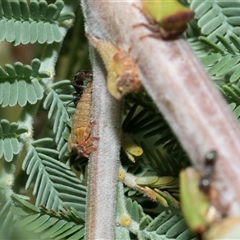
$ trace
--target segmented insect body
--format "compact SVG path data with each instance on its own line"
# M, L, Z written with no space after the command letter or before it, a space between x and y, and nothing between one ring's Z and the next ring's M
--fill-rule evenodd
M68 140L68 148L69 152L76 151L80 156L81 157L88 157L90 153L96 149L93 145L94 141L98 139L97 137L90 137L92 126L95 122L91 122L90 120L91 110L91 103L92 99L91 98L92 82L89 82L86 87L79 100L72 120L72 128L71 133Z
M91 43L94 46L101 56L107 71L107 87L109 92L113 97L117 99L121 99L125 95L130 92L137 93L141 89L142 85L138 76L138 74L136 62L134 62L129 53L124 52L120 47L116 47L111 43L107 41L101 40L89 35L86 35L88 39Z
M76 92L74 93L73 94L73 101L76 106L79 100L82 94L84 89L83 82L84 80L88 79L92 80L92 73L90 71L84 70L79 70L74 76L74 78L72 82L72 86L73 86Z
M169 1L167 0L162 0L150 1L141 0L142 4L142 8L140 8L134 4L134 6L140 10L146 18L148 20L149 24L142 23L134 25L133 27L144 26L153 31L153 33L142 37L141 38L148 36L158 37L160 33L161 38L165 40L175 39L185 31L187 27L187 23L194 17L194 11L184 6L176 0Z

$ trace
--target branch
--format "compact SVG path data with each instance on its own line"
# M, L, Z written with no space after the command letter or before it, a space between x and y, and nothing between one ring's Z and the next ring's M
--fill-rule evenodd
M139 76L146 90L156 104L159 110L163 114L197 169L202 170L204 165L204 157L211 150L216 150L218 155L214 175L213 185L217 192L218 196L215 204L222 209L228 209L226 214L233 215L240 215L240 176L239 172L240 166L238 159L240 155L240 130L237 122L230 110L203 67L191 49L187 41L182 38L170 41L147 37L139 41L140 37L150 33L146 28L142 27L133 28L132 26L139 23L147 23L146 20L139 10L134 7L130 1L122 2L112 0L106 1L99 1L89 0L87 1L82 1L84 11L86 15L86 29L88 33L99 38L110 41L114 43L117 41L127 50L131 45L133 58L138 59ZM109 145L114 144L109 141Z
M96 124L93 133L94 136L99 136L100 138L98 142L97 150L91 154L89 161L88 174L87 208L86 209L86 239L114 239L115 232L116 212L117 184L117 174L119 167L119 163L121 140L121 115L122 103L114 99L108 92L106 86L106 73L99 56L90 47L90 57L93 69L93 87L92 96L93 102L92 119L96 121ZM83 11L86 13L90 12L85 7L85 1L82 1L83 7ZM88 25L88 15L86 15L86 25Z

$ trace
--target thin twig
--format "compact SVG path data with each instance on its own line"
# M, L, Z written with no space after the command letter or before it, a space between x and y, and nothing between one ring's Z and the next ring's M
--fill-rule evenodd
M92 94L93 102L93 107L92 118L97 122L93 132L93 136L99 136L100 138L97 144L97 151L93 152L90 158L89 165L88 189L87 198L86 227L86 239L114 239L115 232L116 212L117 180L117 174L119 167L119 158L121 142L121 112L122 106L121 102L114 99L108 92L106 86L106 73L99 56L90 48L90 57L93 68L93 90ZM83 1L83 9L85 13L88 13L88 9L84 7L87 2ZM86 15L87 20L86 24L88 25L88 15Z

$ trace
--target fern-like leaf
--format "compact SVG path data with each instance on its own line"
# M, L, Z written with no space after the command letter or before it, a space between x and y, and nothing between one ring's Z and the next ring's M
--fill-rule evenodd
M7 162L11 162L13 159L14 155L16 155L20 152L20 148L19 137L21 133L27 132L27 128L23 127L21 127L15 122L11 123L10 124L8 120L4 119L0 121L0 158L4 157L4 158Z
M68 104L72 99L72 94L73 90L70 84L70 80L64 80L53 84L51 91L48 94L45 100L43 105L45 109L49 109L48 116L49 119L54 119L53 126L53 132L56 134L55 141L57 145L57 149L60 153L59 157L60 159L65 156L68 151L67 148L67 143L63 137L62 136L63 132L65 136L66 135L69 135L69 128L66 122L70 122L69 114L67 106Z
M43 99L43 87L39 84L39 79L49 77L48 73L43 71L39 72L40 65L41 63L39 59L33 59L31 65L24 65L20 62L16 62L13 66L9 64L5 64L5 71L0 66L0 104L2 104L2 107L11 106L18 104L22 107L26 105L27 103L34 104L39 100Z
M230 34L228 38L218 35L217 34L217 38L222 45L220 48L217 44L213 43L206 38L202 37L200 39L206 43L211 49L212 47L212 51L209 55L202 58L201 59L203 63L206 67L211 75L214 77L220 78L224 78L226 75L230 82L230 83L234 82L239 81L240 77L240 53L239 55L240 47L240 41L238 37L234 34Z
M142 207L137 202L132 200L128 198L126 201L126 206L128 214L130 215L132 220L139 224L137 235L138 239L142 240L149 239L160 240L158 239L169 240L176 239L189 240L194 238L190 230L187 226L182 216L179 212L174 213L169 210L161 212L158 216L153 219L148 215L144 213Z
M201 30L202 35L205 35L210 41L215 43L218 42L217 35L221 35L222 36L230 34L228 33L233 33L239 36L240 32L239 27L239 23L238 14L240 7L240 1L223 1L219 0L213 1L206 1L190 0L190 6L195 12L195 17L198 21L198 25Z
M136 177L135 181L136 185L135 187L136 189L125 186L124 190L127 196L137 198L142 197L143 194L149 197L149 198L157 203L159 203L165 207L170 207L179 208L179 186L178 177L166 176L157 176L158 168L155 171L148 166L144 166L144 170L140 168L142 167L134 166L127 169L128 172Z
M162 172L158 173L163 176L169 175L173 176L177 176L181 168L188 165L188 160L185 153L168 125L161 114L160 114L151 100L145 93L132 96L128 96L127 100L130 102L133 101L135 104L129 111L123 123L123 131L138 136L141 142L143 150L143 155L139 157L146 165L151 165L153 169L157 169ZM169 156L169 158L174 159L171 167L168 160L167 163L164 163L163 156L156 156L155 154L159 155L161 151L152 150L157 148L155 146L160 146L164 148ZM148 138L148 147L145 143ZM144 106L144 109L140 108ZM168 173L165 171L169 171Z
M212 76L216 79L221 79L226 78L233 82L239 81L240 77L240 57L239 53L240 47L240 41L239 39L240 33L238 12L240 11L240 2L238 1L225 2L217 0L218 1L203 1L189 0L191 8L195 11L195 19L196 24L192 27L195 29L198 27L200 39L209 49L204 48L204 52L201 56L198 51L196 52L208 70L211 76ZM188 29L187 36L191 36L191 30ZM195 34L196 42L200 43Z
M229 106L232 111L238 120L239 122L240 116L240 108L239 104L238 107L235 103L231 103L233 104L229 104L231 105Z
M141 205L139 205L136 201L132 201L130 198L126 198L126 206L128 214L130 215L132 219L138 223L140 223L141 219L147 215L144 213L142 208Z
M58 156L58 152L50 148L41 147L42 144L52 147L51 146L52 139L41 139L41 140L33 142L31 146L28 147L28 153L25 158L22 167L26 172L29 176L25 188L28 189L33 182L34 184L33 195L37 195L36 198L36 205L43 204L46 208L54 210L58 210L64 207L73 207L83 214L84 214L85 210L85 206L86 190L85 186L80 185L80 182L75 175L68 166L58 161L54 157Z
M238 119L240 118L239 112L240 104L240 90L238 86L234 84L233 84L230 86L226 85L223 85L221 89L220 89L223 94L230 105L230 108Z
M12 227L12 222L16 220L16 216L15 218L14 215L10 210L12 203L11 198L10 200L4 203L0 201L0 217L1 221L0 230L0 239L7 239L7 237L11 236L13 230ZM2 197L1 199L3 199Z
M48 209L42 206L36 207L28 202L20 198L16 195L13 195L13 199L16 206L12 206L11 210L14 214L19 215L22 219L15 224L16 228L21 230L25 229L29 234L30 232L39 234L41 239L61 239L65 238L72 239L83 239L84 233L84 222L83 218L74 208L61 210L57 212Z
M58 42L62 41L63 37L61 33L61 25L63 21L74 18L74 14L70 12L61 13L65 3L61 0L57 0L54 4L49 4L44 0L38 1L30 0L29 4L27 0L14 0L8 1L4 0L0 0L0 41L5 40L9 42L14 42L14 45L33 43L37 42L42 43L46 43L50 44L54 42Z
M141 239L165 239L163 240L172 239L185 239L183 240L193 239L193 235L192 234L188 228L181 214L174 214L169 211L164 211L154 219L153 220L149 218L143 218L140 223L140 230L138 233L138 238Z

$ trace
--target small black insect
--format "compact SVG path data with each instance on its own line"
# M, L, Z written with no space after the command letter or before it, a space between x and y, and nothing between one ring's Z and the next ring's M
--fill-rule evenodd
M93 80L92 79L93 75L92 74L90 71L84 70L79 70L74 76L74 78L72 82L72 86L74 87L75 91L73 94L73 98L74 97L72 101L74 102L75 106L76 106L83 92L84 88L83 81L87 79Z
M207 194L209 193L211 185L213 170L214 172L214 168L217 157L217 152L214 150L212 150L207 153L205 157L205 167L203 172L199 181L199 189L203 192Z

